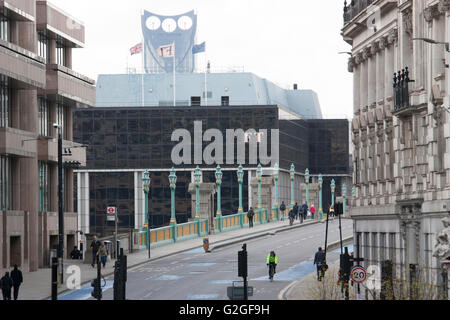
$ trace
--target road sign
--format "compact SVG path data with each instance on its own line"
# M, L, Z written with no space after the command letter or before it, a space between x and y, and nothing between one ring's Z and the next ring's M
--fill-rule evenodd
M227 295L230 300L243 300L244 298L244 287L241 286L237 287L233 287L227 287ZM247 287L248 296L253 296L253 287L249 287L251 286Z
M361 283L365 281L367 277L367 275L366 271L363 267L359 266L355 267L354 267L351 272L351 278L354 282L359 283Z
M115 221L116 219L117 208L115 207L107 207L107 221Z

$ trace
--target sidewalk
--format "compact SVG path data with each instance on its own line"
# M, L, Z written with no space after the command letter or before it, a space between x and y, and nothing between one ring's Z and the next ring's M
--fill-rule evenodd
M307 221L302 224L298 221L295 221L293 226L289 226L289 221L285 219L284 221L277 221L260 225L255 225L252 229L244 228L211 235L208 235L211 251L224 246L286 230L314 224L321 223L319 220ZM146 249L133 253L127 254L128 269L151 261L186 251L202 247L203 243L203 237L188 240L151 249L151 260L148 259L148 252ZM40 269L35 272L23 272L24 281L20 289L19 300L36 300L49 299L51 295L51 268L46 269ZM78 260L64 260L64 267L65 271L64 278L66 283L58 288L58 294L68 290L66 284L70 276L68 272L67 268L72 265L78 266L81 270L81 285L88 283L95 278L97 269L88 264L84 264ZM106 277L113 274L114 264L114 260L108 260L106 268L102 269L102 275Z

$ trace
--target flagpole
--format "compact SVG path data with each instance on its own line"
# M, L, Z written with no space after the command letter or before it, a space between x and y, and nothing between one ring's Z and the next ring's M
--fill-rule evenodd
M208 100L207 83L207 77L208 67L208 63L206 55L206 52L205 55L206 60L205 75L205 105L207 108L208 104Z
M145 63L145 37L143 37L142 40L142 53L141 51L142 58L142 62L141 87L141 98L142 106L143 108L145 103L144 100L144 81Z
M175 48L175 42L173 45L174 49L173 58L173 91L174 107L176 107L176 74L175 59L175 55L176 51Z

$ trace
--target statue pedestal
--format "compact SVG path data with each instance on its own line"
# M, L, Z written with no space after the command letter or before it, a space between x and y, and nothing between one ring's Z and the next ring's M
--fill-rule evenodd
M209 233L212 233L214 230L214 214L215 216L214 207L214 195L216 192L216 183L200 183L199 192L199 197L200 211L199 215L200 219L208 219L209 223ZM196 212L196 189L195 184L190 183L188 190L191 195L192 211L192 219L194 219Z

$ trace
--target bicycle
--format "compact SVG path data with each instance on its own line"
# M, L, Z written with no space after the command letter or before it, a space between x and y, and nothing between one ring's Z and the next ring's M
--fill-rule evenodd
M273 279L275 271L275 264L273 263L269 263L269 278L272 283L273 281Z

